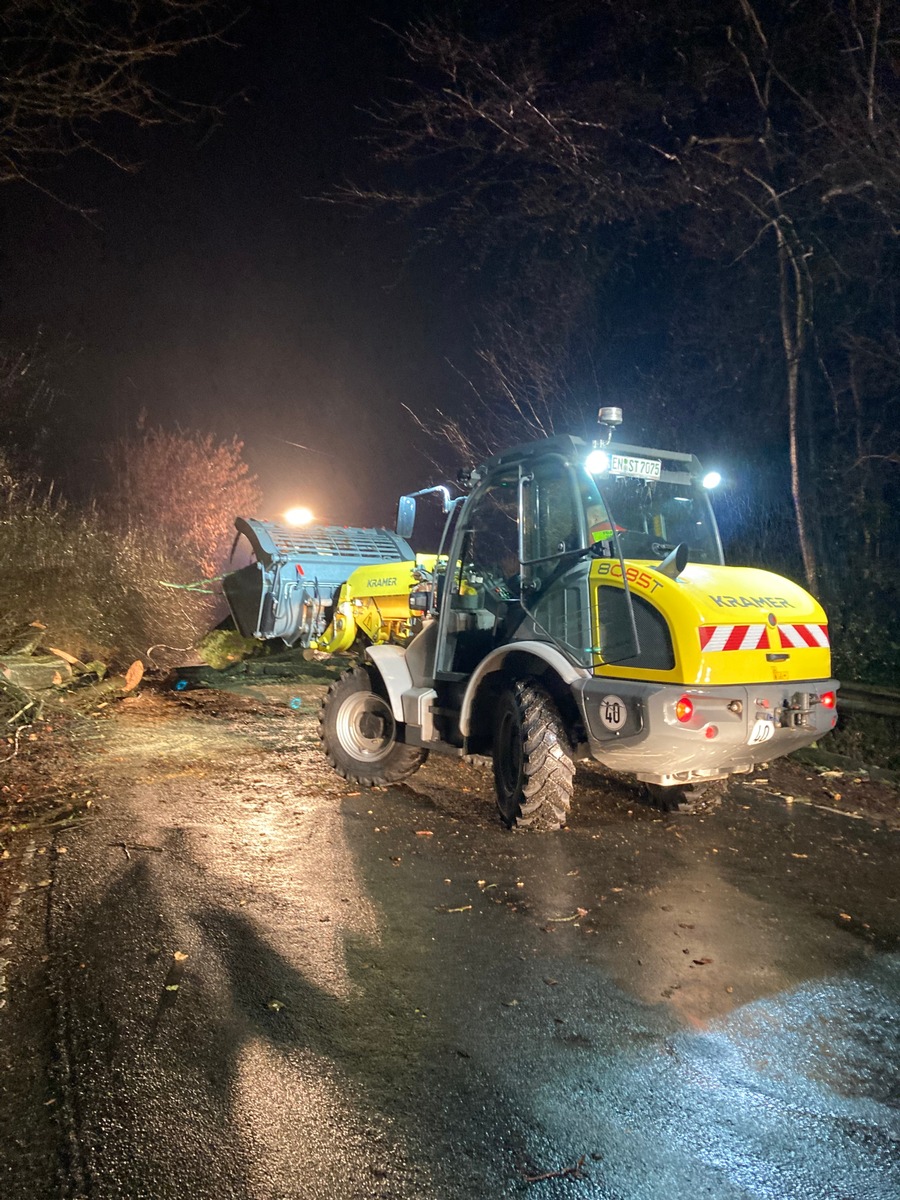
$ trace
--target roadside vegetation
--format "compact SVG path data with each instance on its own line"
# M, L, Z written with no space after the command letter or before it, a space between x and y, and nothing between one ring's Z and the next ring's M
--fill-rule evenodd
M238 441L218 442L209 434L149 429L110 447L110 481L84 504L62 499L54 485L7 463L0 471L0 522L3 550L0 560L0 644L32 620L47 626L46 641L84 662L99 660L117 668L139 659L158 664L172 659L166 648L189 649L208 628L214 614L214 594L208 582L225 564L234 514L254 510L260 495L241 455L243 449Z
M50 646L99 671L146 659L154 643L190 647L209 625L211 596L184 587L218 570L232 515L257 497L237 441L220 442L210 433L142 428L107 448L105 472L92 447L68 447L65 429L54 423L54 396L67 382L59 358L71 350L67 330L38 331L17 345L0 345L0 653L24 646L29 653ZM218 0L139 0L129 5L83 6L64 0L26 0L6 7L0 19L0 106L5 114L0 139L0 188L29 186L46 193L74 214L86 214L85 197L72 189L80 176L66 169L71 160L90 157L127 172L137 168L138 132L159 125L218 121L221 112L196 94L191 74L211 49L221 49L234 15ZM0 694L11 673L7 668L0 675ZM60 671L73 665L61 657ZM21 707L22 691L11 702Z

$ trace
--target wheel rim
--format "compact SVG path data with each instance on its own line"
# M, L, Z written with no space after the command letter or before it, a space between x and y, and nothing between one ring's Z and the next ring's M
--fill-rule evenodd
M496 779L501 810L507 818L514 816L518 804L517 795L520 787L523 768L524 754L519 720L517 713L508 708L501 715L496 736L497 757L496 762Z
M344 750L358 760L373 762L381 760L389 754L395 743L395 724L389 705L380 697L372 693L359 693L348 698L337 712L335 724L337 736Z

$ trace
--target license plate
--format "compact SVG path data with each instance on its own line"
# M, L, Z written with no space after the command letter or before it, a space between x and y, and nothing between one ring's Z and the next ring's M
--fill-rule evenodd
M774 719L756 719L748 740L748 745L757 745L769 740L773 737L775 729Z
M660 478L661 472L661 460L642 458L616 454L611 454L611 462L610 473L616 475L626 475L654 479Z

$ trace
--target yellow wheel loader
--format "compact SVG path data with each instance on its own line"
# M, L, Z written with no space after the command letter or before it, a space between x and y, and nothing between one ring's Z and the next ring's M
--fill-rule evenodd
M362 784L384 784L404 778L419 767L428 753L492 756L498 807L504 823L548 830L565 823L572 799L575 760L591 759L645 783L664 807L677 807L699 788L811 743L834 727L838 682L832 678L827 618L816 600L793 582L764 570L726 566L709 497L710 478L693 455L612 443L621 410L601 409L601 435L593 445L572 436L556 437L510 449L466 474L466 495L444 501L448 520L429 585L407 596L407 608L422 615L420 630L404 645L369 644L363 660L334 684L323 702L319 728L327 757L344 777ZM399 502L398 533L404 540L412 535L416 499L410 495Z
M429 586L433 580L437 556L420 554L410 561L361 567L354 571L333 596L330 622L323 634L310 643L312 648L327 653L338 654L388 642L404 644L418 631L423 613L411 609L410 595Z

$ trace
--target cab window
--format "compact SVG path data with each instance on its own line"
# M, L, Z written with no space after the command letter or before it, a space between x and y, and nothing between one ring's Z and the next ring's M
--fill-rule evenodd
M560 460L551 460L537 465L534 470L523 482L523 563L536 563L554 560L567 551L576 550L585 545L586 537L581 500L572 470L566 463Z
M438 674L445 677L468 675L493 647L510 612L517 609L520 592L518 497L519 493L518 472L499 477L476 495L464 510L465 526L458 531L458 549L453 552L455 562L447 611L442 614L442 638L438 655Z
M519 561L518 480L517 475L510 474L496 481L479 496L467 516L452 601L453 607L469 607L472 598L483 587L506 600L519 595Z

